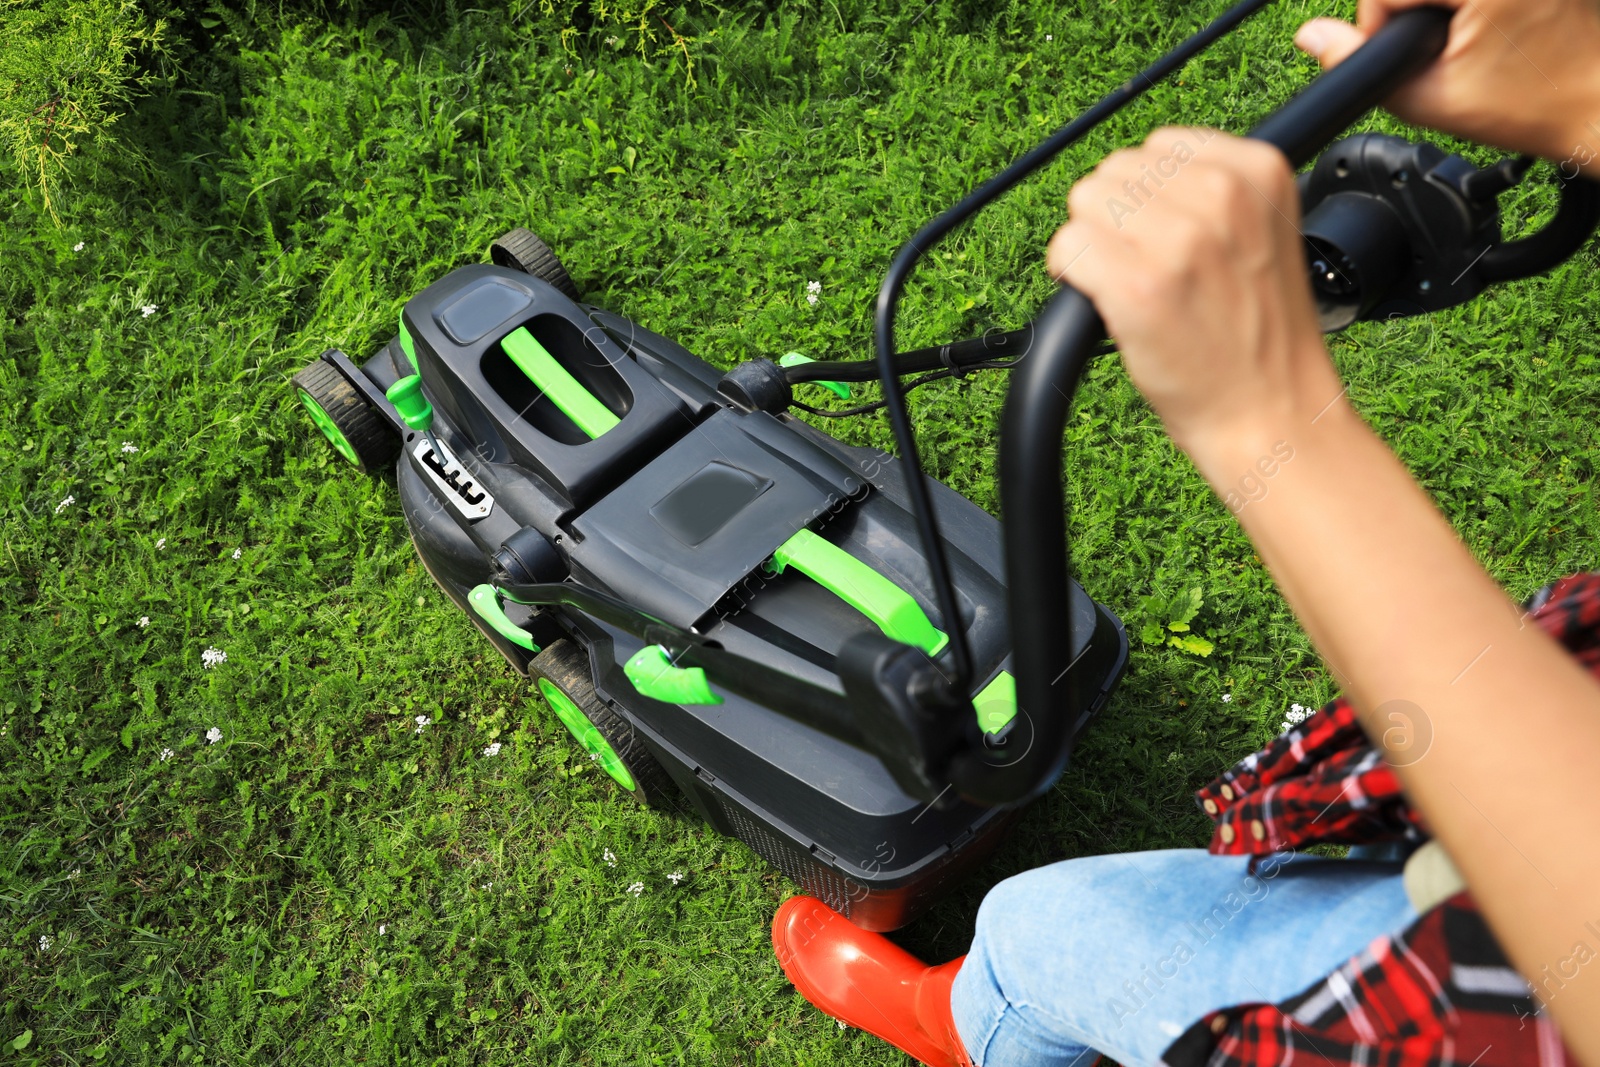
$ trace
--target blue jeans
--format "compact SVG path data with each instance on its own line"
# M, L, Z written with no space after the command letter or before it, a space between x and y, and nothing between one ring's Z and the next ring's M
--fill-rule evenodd
M1417 917L1403 890L1400 863L1283 854L1262 858L1251 875L1247 857L1220 857L1196 849L1105 855L1061 862L1007 879L989 892L979 912L975 940L952 989L952 1009L959 1034L979 1067L1088 1067L1097 1051L1128 1067L1154 1064L1173 1040L1207 1012L1243 1003L1282 1001L1319 981L1381 934L1399 932Z

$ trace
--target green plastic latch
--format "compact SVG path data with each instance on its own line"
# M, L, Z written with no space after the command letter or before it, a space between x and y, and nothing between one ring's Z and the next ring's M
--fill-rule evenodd
M430 430L433 415L433 408L421 391L421 375L414 374L397 380L384 394L395 406L403 421L413 430L426 433Z
M948 636L936 628L911 596L894 583L845 551L808 529L802 529L778 547L767 567L780 575L787 566L792 566L831 591L867 616L890 638L919 647L930 656L938 654L948 642Z
M777 361L780 367L789 367L816 361L797 351L793 351L786 354ZM849 399L851 395L848 385L834 381L816 381L804 384L813 384L821 386L830 390L843 399Z
M711 691L704 670L698 667L681 668L673 665L665 648L660 645L650 645L639 650L624 665L624 674L641 694L668 703L683 705L708 705L721 704L723 699Z
M541 649L534 641L531 633L511 622L501 606L499 593L493 585L483 584L475 587L469 592L468 601L475 613L493 629L508 640L536 654Z
M591 439L599 437L619 423L620 419L586 389L524 328L519 327L501 341L501 346L512 361L538 387Z
M987 734L997 734L1014 719L1017 713L1017 703L1015 678L1008 672L1002 671L972 699L980 728Z

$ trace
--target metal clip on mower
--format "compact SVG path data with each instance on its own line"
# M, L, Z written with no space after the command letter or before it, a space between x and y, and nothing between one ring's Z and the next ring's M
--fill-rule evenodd
M491 247L492 263L458 268L405 303L398 336L361 366L332 349L294 378L301 401L339 454L366 472L397 462L396 485L411 537L428 572L517 670L527 673L585 752L624 790L652 805L683 795L698 812L868 930L900 927L991 851L1021 804L1047 790L1064 769L1076 735L1117 684L1129 651L1121 623L1069 578L1059 447L1072 394L1087 359L1107 349L1101 321L1081 294L1063 289L1029 328L917 351L896 352L892 325L900 291L918 259L947 233L1269 1L1245 0L928 225L897 255L879 295L875 361L751 360L724 374L665 337L587 303L551 250L528 230L512 230ZM1481 170L1428 146L1362 134L1335 145L1303 179L1310 273L1327 327L1454 306L1495 282L1543 271L1573 254L1600 220L1595 184L1567 181L1557 219L1530 239L1501 243L1495 197L1527 170L1521 161ZM999 440L1003 526L979 507L923 475L903 397L920 383L978 368L1014 368ZM1254 131L1300 166L1441 50L1449 13L1422 8L1399 16L1345 63L1321 77ZM791 406L831 417L887 407L901 459L847 446L786 413ZM884 399L842 412L821 412L794 400L794 384L881 381Z

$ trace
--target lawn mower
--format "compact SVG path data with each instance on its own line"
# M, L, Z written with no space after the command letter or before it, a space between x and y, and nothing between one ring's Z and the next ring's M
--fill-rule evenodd
M293 378L301 402L337 452L364 472L396 467L400 503L419 557L435 581L518 671L529 675L557 717L620 789L646 804L669 805L679 793L718 831L739 838L804 888L870 931L902 927L993 849L1021 807L1056 782L1084 725L1106 703L1129 658L1123 624L1069 577L1060 446L1072 395L1087 359L1110 349L1092 304L1067 287L1023 330L899 353L892 329L900 292L918 260L954 228L1270 1L1245 0L923 228L895 258L878 297L874 361L751 358L725 372L629 319L586 302L551 249L528 229L514 229L491 244L488 263L459 267L405 303L396 337L360 365L331 349ZM1361 133L1333 144L1301 177L1308 274L1326 330L1456 306L1499 282L1547 270L1578 250L1600 220L1600 186L1565 179L1558 215L1534 237L1502 241L1497 196L1523 179L1531 161L1509 160L1483 170L1432 145ZM1352 57L1311 84L1253 131L1301 167L1443 49L1450 13L1425 7L1399 15ZM1012 369L998 448L1003 521L923 474L904 394L924 382L979 368ZM900 457L845 445L789 413L846 414L886 408ZM796 401L795 385L878 381L884 398L843 413Z

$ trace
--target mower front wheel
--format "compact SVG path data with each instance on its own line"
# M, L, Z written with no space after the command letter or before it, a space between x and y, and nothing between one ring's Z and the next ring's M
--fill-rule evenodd
M401 442L398 434L350 383L330 364L320 359L293 377L293 385L304 408L338 454L365 473L372 473L392 464L399 453Z
M543 697L583 750L624 790L645 806L664 807L673 783L630 724L605 704L595 690L586 653L564 637L543 649L527 667Z

